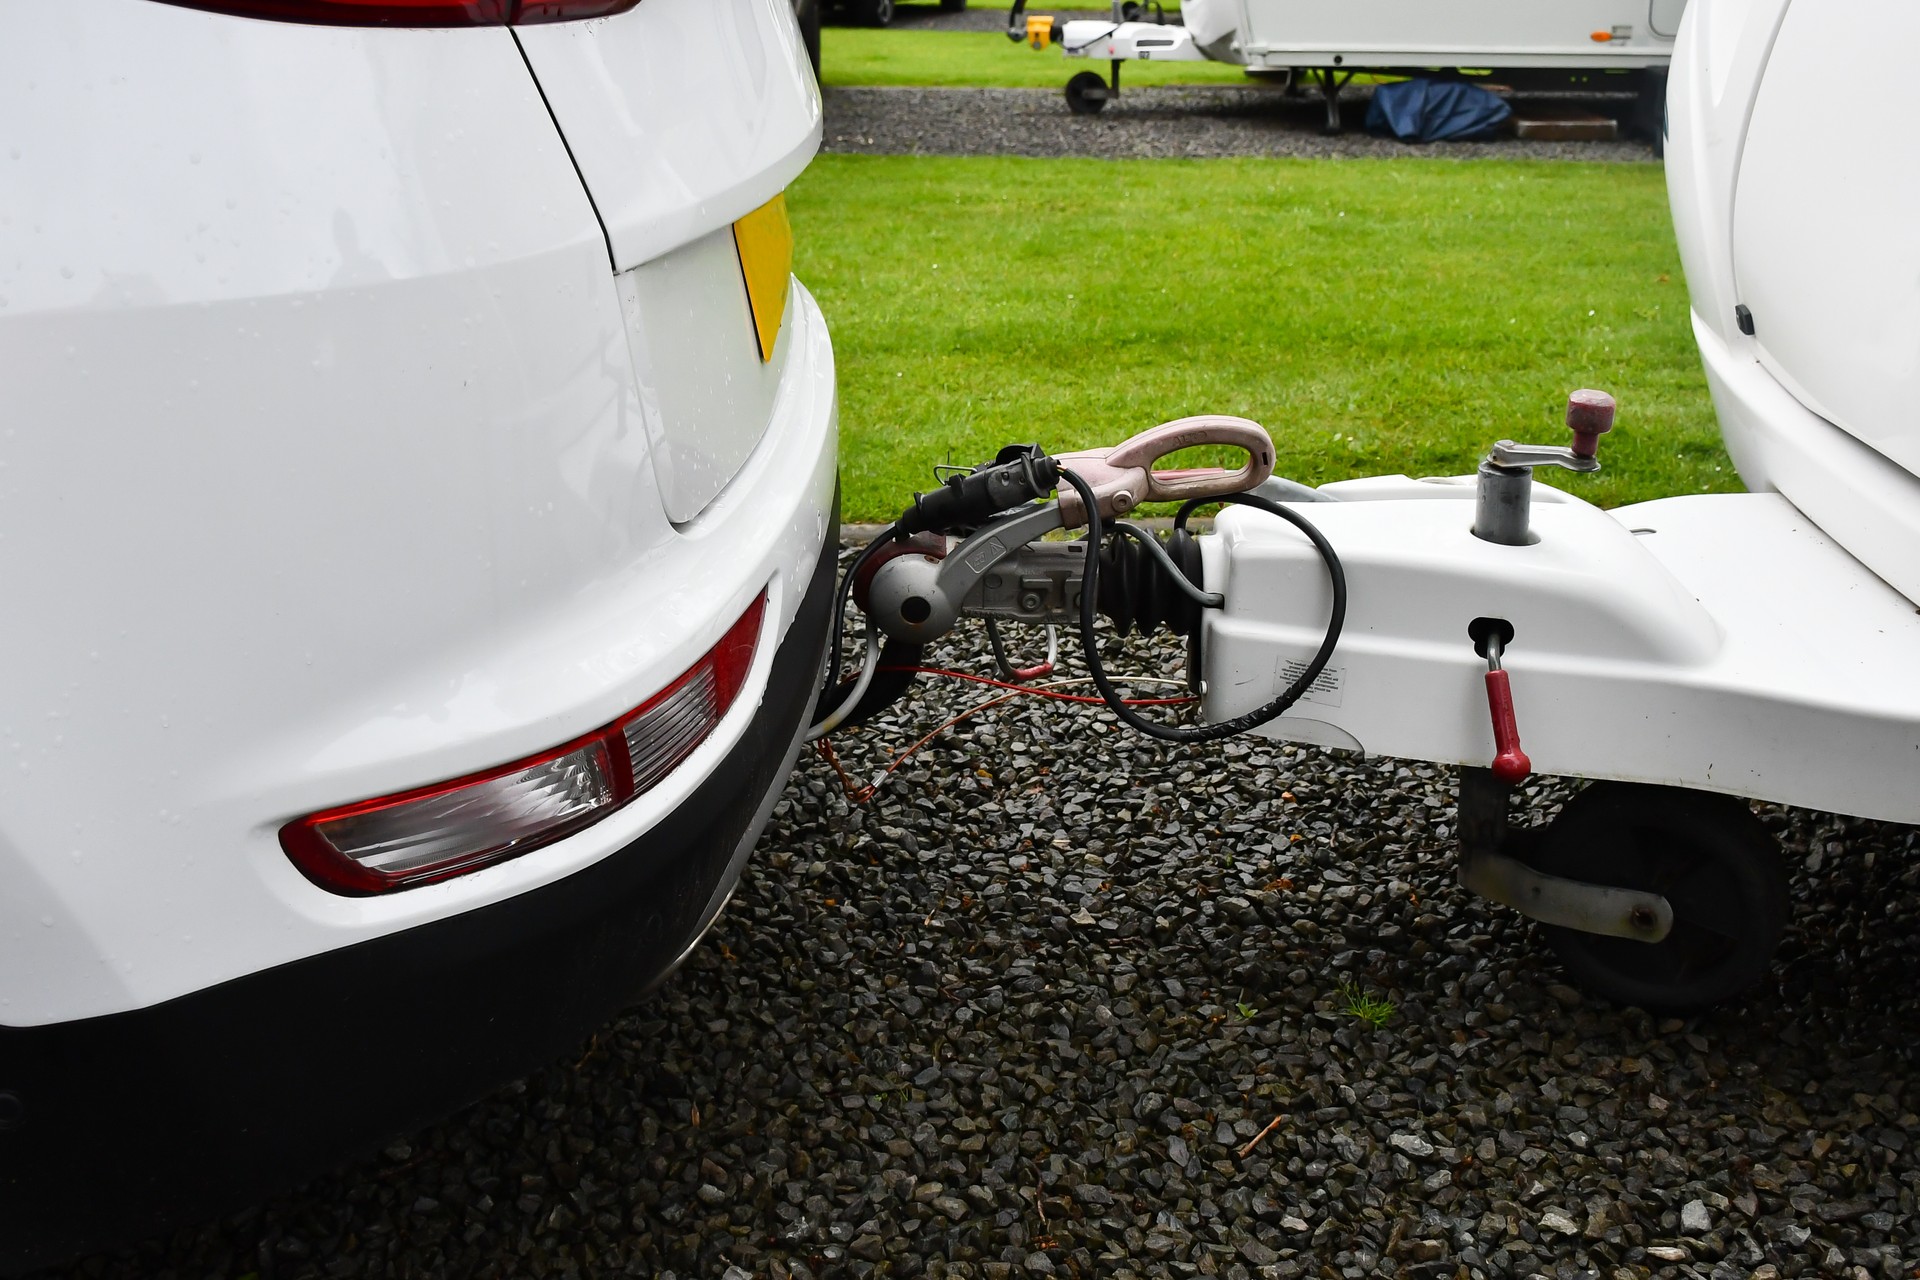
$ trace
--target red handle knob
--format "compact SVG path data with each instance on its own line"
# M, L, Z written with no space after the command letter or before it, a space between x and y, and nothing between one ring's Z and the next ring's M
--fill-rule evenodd
M1497 780L1508 785L1517 785L1531 773L1531 761L1521 748L1508 675L1504 668L1486 672L1486 684L1496 750L1491 770Z
M1572 452L1577 457L1591 459L1597 455L1599 436L1612 430L1617 404L1609 393L1592 389L1581 389L1570 393L1568 400L1566 422L1573 435Z

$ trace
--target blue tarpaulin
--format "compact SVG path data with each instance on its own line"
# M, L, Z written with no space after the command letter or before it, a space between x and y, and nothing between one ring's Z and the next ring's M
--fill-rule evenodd
M1369 132L1411 141L1461 140L1488 137L1512 116L1511 109L1499 96L1479 87L1458 82L1415 79L1376 87L1364 122Z

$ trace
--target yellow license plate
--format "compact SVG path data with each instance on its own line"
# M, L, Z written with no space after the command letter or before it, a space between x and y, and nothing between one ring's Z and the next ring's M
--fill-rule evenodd
M771 361L787 303L793 258L793 239L783 193L733 223L733 233L754 324L759 351L763 362Z

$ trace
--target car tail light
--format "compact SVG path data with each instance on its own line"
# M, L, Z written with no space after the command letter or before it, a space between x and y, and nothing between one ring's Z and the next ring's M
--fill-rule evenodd
M280 832L281 847L298 868L318 886L340 894L367 896L447 879L521 855L584 828L656 786L706 739L739 695L755 652L765 606L764 593L696 664L644 704L597 731L534 756L465 777L318 812L289 823Z
M161 0L175 5L238 16L321 25L418 27L453 27L542 23L602 17L632 9L640 0Z

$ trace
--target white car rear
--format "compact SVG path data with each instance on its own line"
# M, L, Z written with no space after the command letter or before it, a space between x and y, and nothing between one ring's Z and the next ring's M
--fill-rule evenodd
M561 1053L670 969L719 910L787 772L819 682L837 526L834 363L821 313L789 272L783 191L819 145L820 102L788 4L767 0L317 0L88 0L83 5L0 0L0 641L0 1269L53 1259L259 1196L448 1110Z

